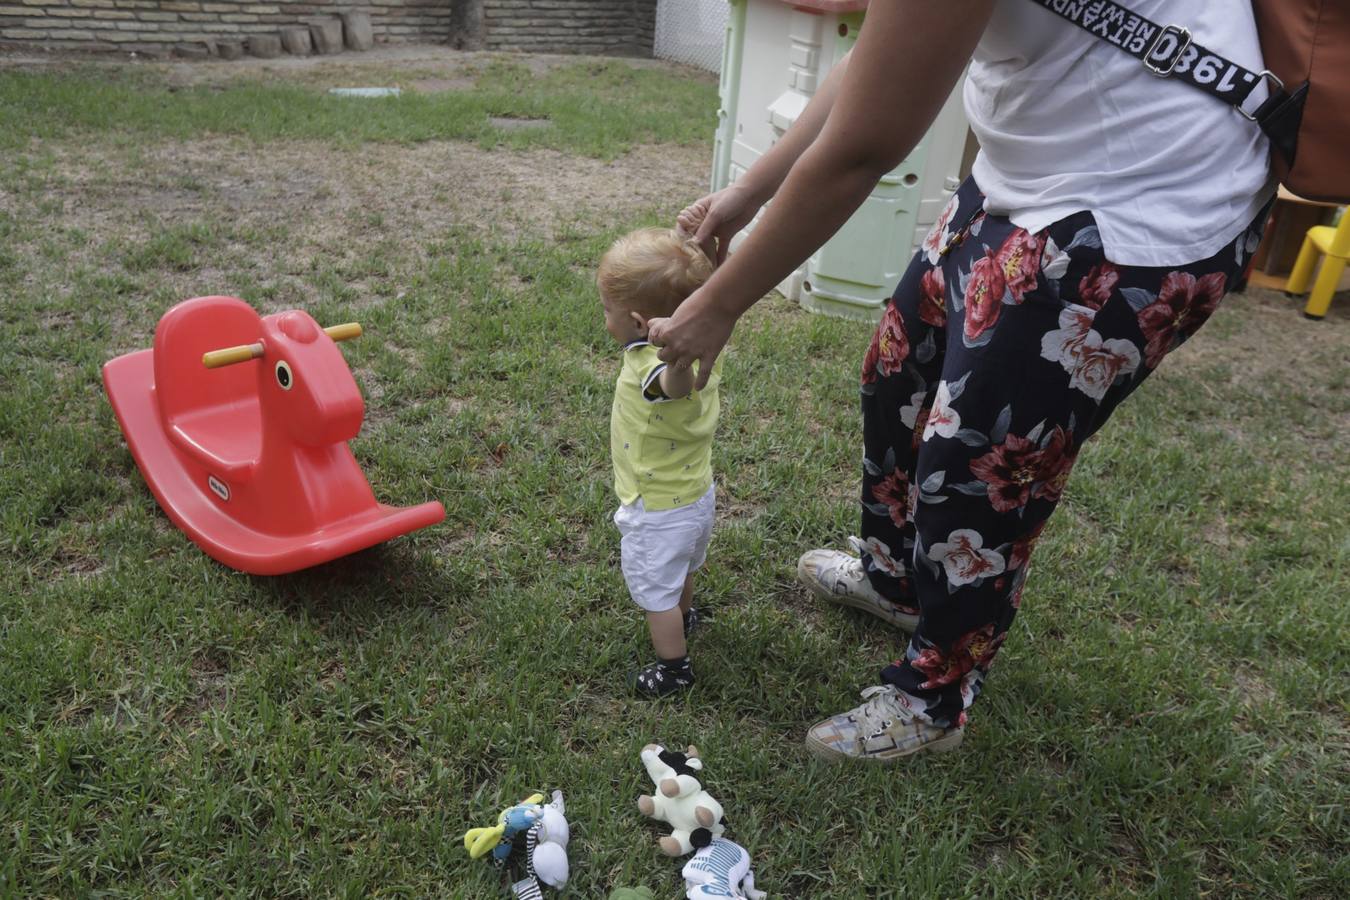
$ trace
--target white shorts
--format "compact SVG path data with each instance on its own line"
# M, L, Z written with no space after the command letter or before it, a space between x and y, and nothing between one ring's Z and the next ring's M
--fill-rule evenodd
M621 535L621 566L632 598L639 607L651 612L667 611L678 606L686 577L704 564L715 518L715 486L710 486L706 493L694 503L672 509L646 511L641 498L631 504L622 505L613 516Z

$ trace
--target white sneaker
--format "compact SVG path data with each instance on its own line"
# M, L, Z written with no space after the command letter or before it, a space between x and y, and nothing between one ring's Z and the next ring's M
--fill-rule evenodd
M893 686L881 685L865 689L862 694L866 702L853 709L818 722L808 730L805 742L809 751L817 757L834 761L849 760L877 763L888 763L922 751L951 751L961 744L964 733L962 728L943 729L918 720Z
M891 625L907 632L912 632L918 627L919 615L905 612L876 592L867 579L861 559L840 551L817 548L802 555L797 566L798 579L820 597L870 614ZM849 540L856 547L862 546L856 537Z

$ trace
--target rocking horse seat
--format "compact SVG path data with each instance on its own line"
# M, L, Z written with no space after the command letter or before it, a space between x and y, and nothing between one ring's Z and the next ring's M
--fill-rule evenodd
M261 446L259 425L241 428L241 423L260 423L257 398L241 398L233 402L181 413L173 417L168 428L169 435L176 445L199 461L207 470L219 473L229 481L239 483L249 479L257 462Z

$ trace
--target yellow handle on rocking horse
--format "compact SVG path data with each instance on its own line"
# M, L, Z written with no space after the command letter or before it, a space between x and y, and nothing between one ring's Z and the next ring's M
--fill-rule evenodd
M356 338L361 336L363 332L360 324L356 322L350 322L323 328L326 334L335 341L342 341Z
M208 368L217 368L242 362L263 356L264 350L263 344L259 342L251 344L236 346L207 352L203 356L203 364Z
M203 356L202 361L206 368L217 368L242 362L261 357L265 351L261 342L236 346L206 352ZM325 327L324 331L333 341L343 341L359 337L363 334L361 324L354 322Z

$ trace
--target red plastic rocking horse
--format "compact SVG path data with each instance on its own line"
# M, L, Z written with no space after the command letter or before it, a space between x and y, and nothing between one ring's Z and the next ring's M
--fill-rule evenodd
M153 348L118 357L104 365L105 387L129 447L151 491L172 521L210 556L228 566L254 574L275 575L310 567L444 520L444 509L438 501L402 508L379 504L346 442L358 434L365 410L359 390L336 341L359 337L362 328L354 323L322 329L306 312L294 310L262 317L239 298L215 296L188 300L165 312L156 329Z

